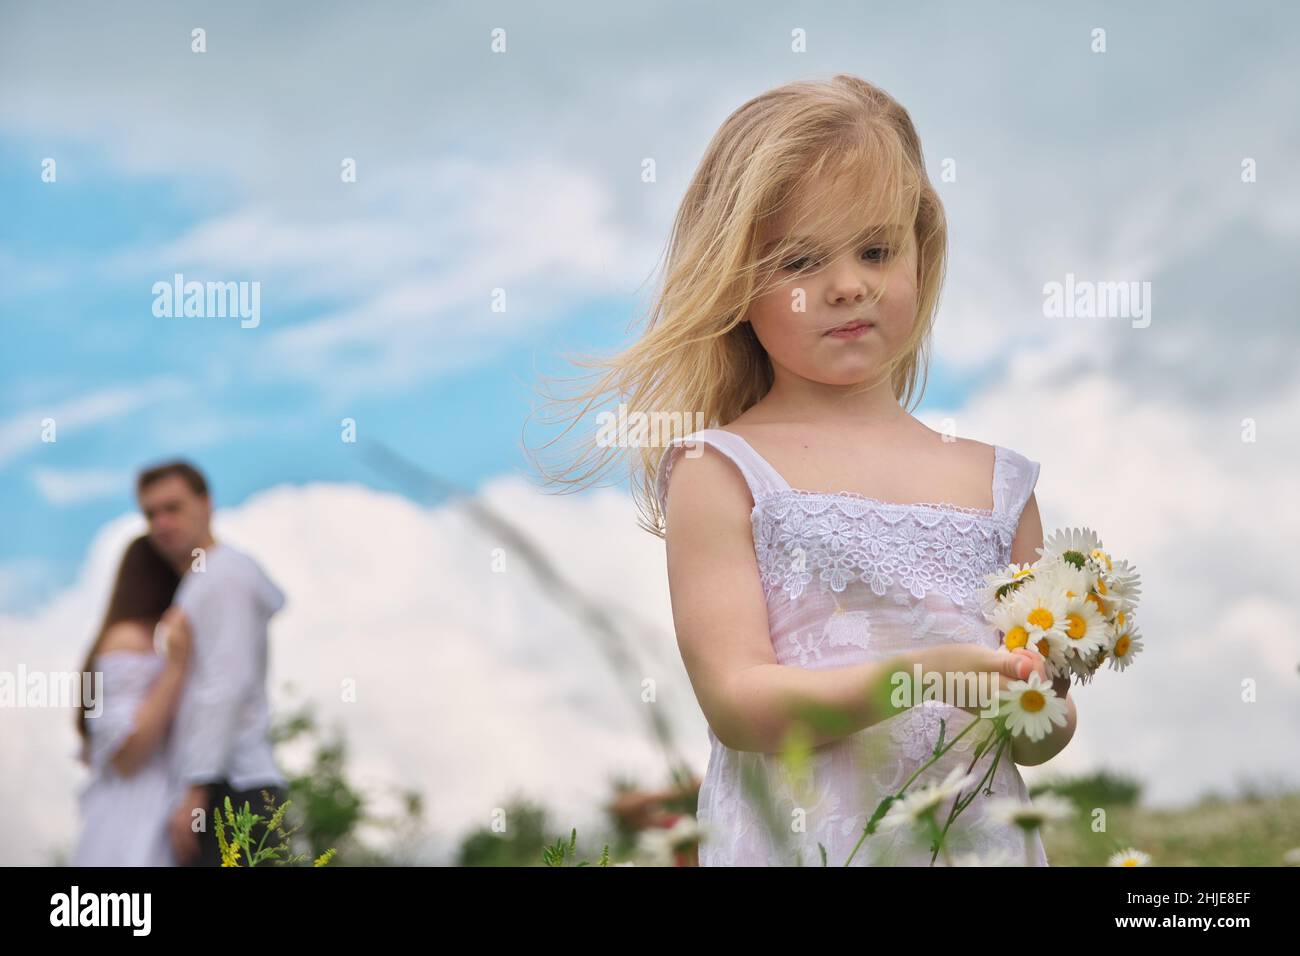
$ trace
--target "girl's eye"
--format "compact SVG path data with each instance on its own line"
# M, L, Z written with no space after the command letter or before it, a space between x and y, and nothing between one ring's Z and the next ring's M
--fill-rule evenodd
M879 253L878 257L869 258L869 261L878 262L883 262L889 257L891 250L887 247L876 246L878 247L871 247L865 252L869 255L872 253Z
M784 269L791 271L801 271L812 258L809 256L803 256L787 261L783 266Z

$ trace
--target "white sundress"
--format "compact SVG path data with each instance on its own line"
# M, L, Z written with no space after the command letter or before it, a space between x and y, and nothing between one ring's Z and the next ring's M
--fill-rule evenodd
M110 759L135 729L137 712L164 667L165 659L152 652L117 650L97 655L91 668L103 674L101 714L88 718L90 777L79 793L80 827L77 842L68 864L75 866L176 866L167 832L167 819L179 795L171 777L167 739L130 775L119 774Z
M1037 480L1040 465L1011 450L995 445L992 510L946 504L892 504L851 492L823 493L793 489L740 435L719 429L707 429L673 440L660 461L656 488L662 508L674 464L686 442L701 440L726 455L741 471L751 492L754 548L766 598L772 647L780 665L825 669L888 659L906 650L955 642L999 645L998 632L984 620L977 597L986 575L1007 565L1019 518ZM943 702L928 700L867 728L812 750L810 765L812 788L794 787L776 755L729 749L708 729L711 753L699 795L697 818L706 835L700 848L700 866L821 865L820 843L831 866L844 864L880 800L897 790L933 754L944 719L946 743L977 717ZM989 798L981 793L957 818L944 841L953 856L974 853L981 859L1049 865L1037 832L1027 848L1023 832L985 814ZM905 829L878 831L861 843L850 865L930 865L931 850ZM986 729L975 728L908 787L908 794L970 764L971 750ZM995 797L1030 798L1017 766L1005 751L990 786ZM766 782L776 813L768 827L742 783L755 770ZM981 776L992 757L987 754L973 771Z

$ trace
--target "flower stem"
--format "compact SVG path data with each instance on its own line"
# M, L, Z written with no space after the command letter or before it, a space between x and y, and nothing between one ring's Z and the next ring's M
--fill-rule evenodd
M979 723L979 719L973 719L950 741L927 761L921 764L894 795L895 799L901 798L907 790L920 774L933 765L972 729ZM863 832L843 865L848 866L871 831L870 823L864 827Z

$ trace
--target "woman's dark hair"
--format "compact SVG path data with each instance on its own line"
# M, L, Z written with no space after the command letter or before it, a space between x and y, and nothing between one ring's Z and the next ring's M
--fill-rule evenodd
M180 575L153 547L146 536L139 536L128 545L120 564L106 613L86 658L82 670L83 675L92 672L92 665L105 635L112 625L124 621L137 621L151 628L171 604L180 581ZM77 710L77 729L85 746L88 742L85 707Z

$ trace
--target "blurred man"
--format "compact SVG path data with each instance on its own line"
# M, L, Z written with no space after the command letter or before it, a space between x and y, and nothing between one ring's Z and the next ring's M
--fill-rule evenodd
M220 855L211 814L228 796L237 811L246 800L253 812L270 817L260 791L268 790L278 807L285 798L286 781L274 762L269 736L270 719L267 689L267 623L284 604L284 596L251 557L212 537L211 526L212 506L205 477L188 462L174 461L145 470L137 478L137 497L148 524L151 543L183 576L174 601L188 616L193 635L192 662L172 729L171 755L180 798L168 825L173 847L183 865L220 865ZM193 826L195 808L205 811L203 829L196 833ZM255 845L262 832L260 827L253 836Z

